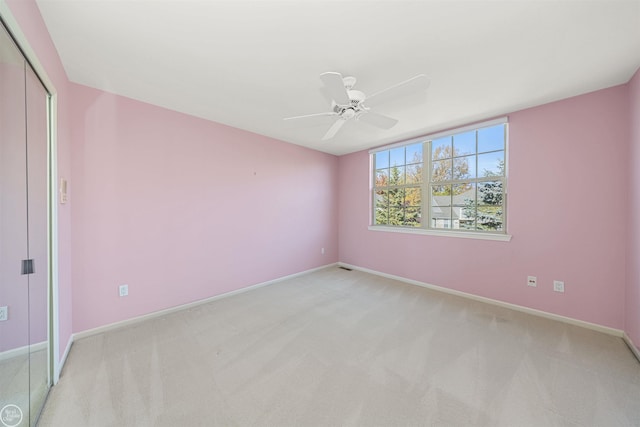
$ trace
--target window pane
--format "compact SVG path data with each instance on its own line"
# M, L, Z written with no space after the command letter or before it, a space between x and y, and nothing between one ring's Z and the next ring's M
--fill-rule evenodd
M388 151L379 152L375 154L375 169L379 169L388 168L389 166L389 151L387 150Z
M470 207L466 207L461 210L461 216L459 220L459 228L467 230L476 230L476 209L475 205Z
M410 226L419 227L421 224L421 207L406 207L405 210L405 219L403 225Z
M435 228L451 228L451 185L445 185L441 186L431 186L431 226Z
M454 158L453 161L453 179L459 179L476 178L476 161L475 156L469 156Z
M404 221L404 208L390 208L389 213L389 220L388 224L391 225L400 226L398 225L403 225Z
M405 201L405 189L401 188L394 189L389 189L389 201L391 207L399 208L404 207Z
M484 152L498 150L504 150L505 146L505 135L504 126L505 125L501 124L493 127L483 128L478 130L478 152Z
M443 137L445 138L440 138L432 141L431 145L432 149L432 160L436 160L441 159L448 158L452 157L452 152L451 137Z
M443 206L433 205L432 208L431 215L432 219L437 218L450 218L451 216L451 206Z
M477 229L481 230L498 231L503 231L503 213L502 206L478 206L477 211Z
M474 183L466 183L462 184L458 184L452 185L451 190L453 198L452 199L453 205L464 205L466 199L475 200L475 190Z
M389 185L401 185L405 184L405 166L391 166L389 174Z
M417 187L405 188L405 206L409 206L418 207L420 206L422 201L421 196L421 189Z
M375 190L375 224L388 224L388 190Z
M476 153L476 131L472 131L461 134L454 135L453 140L453 150L454 156L459 156Z
M437 204L451 205L451 199L450 195L452 190L451 185L431 185L431 193L432 203Z
M463 214L462 209L463 211L463 208L459 206L452 206L451 209L451 213L453 221L454 221L451 228L459 228L459 221Z
M453 204L459 209L458 214L460 228L471 230L475 229L476 209L476 190L474 182L468 184L460 185L458 189L453 189L459 193L453 196Z
M444 207L440 206L432 206L431 213L431 224L433 228L452 228L451 207L449 206Z
M445 181L453 179L452 172L452 159L442 160L432 162L432 181L437 182Z
M489 181L485 182L478 183L477 199L478 205L502 205L503 201L503 186L502 181Z
M495 176L504 176L504 151L499 151L490 153L478 155L478 165L479 173L480 177Z
M466 220L460 220L459 223L459 228L463 230L474 230L476 229L475 220L470 220L464 219Z
M399 147L390 150L390 166L394 166L395 165L400 166L405 164L405 147Z
M388 169L381 169L376 171L375 186L379 187L380 186L387 186L389 183L389 173Z
M406 147L406 164L422 163L423 156L422 154L423 146L422 142L417 144L414 144Z
M404 189L399 189L390 189L388 193L389 216L388 220L390 225L402 225L404 220L404 211L405 193Z
M406 168L406 183L409 184L422 183L422 172L423 168L422 164L415 164L413 165L408 165Z

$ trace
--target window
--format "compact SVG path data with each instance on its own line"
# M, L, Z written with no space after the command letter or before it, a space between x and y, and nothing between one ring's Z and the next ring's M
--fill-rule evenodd
M505 118L469 128L465 128L373 151L373 225L412 228L498 233L505 233L506 172L505 165L506 154L507 124Z
M375 223L377 224L419 227L421 223L422 209L423 143L399 147L381 152L375 154Z

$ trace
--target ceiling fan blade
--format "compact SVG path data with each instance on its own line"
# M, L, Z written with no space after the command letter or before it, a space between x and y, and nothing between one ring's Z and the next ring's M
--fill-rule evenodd
M371 107L398 98L426 90L429 84L429 80L423 73L410 79L373 94L364 101L367 107Z
M343 77L340 73L334 72L326 72L319 75L322 81L328 90L333 100L339 105L349 105L350 101L347 90L344 85Z
M341 118L335 122L328 130L325 134L322 139L323 141L326 140L333 138L340 129L344 124L347 121Z
M306 119L310 118L319 117L331 116L338 115L337 113L333 112L325 112L321 113L318 113L306 115L289 117L282 119L285 121L302 119Z
M327 101L327 102L330 106L334 101L329 90L326 86L322 86L320 89L320 91L322 95Z
M383 129L390 129L398 123L398 120L392 118L381 114L369 111L359 116L358 120L363 121L367 123Z

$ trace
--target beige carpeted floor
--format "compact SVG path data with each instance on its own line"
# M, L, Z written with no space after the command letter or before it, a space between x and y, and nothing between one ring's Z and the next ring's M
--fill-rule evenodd
M39 426L425 426L433 425L538 426L640 426L640 365L621 339L598 332L366 274L334 267L75 342L60 380L51 391Z
M22 425L34 424L43 405L48 391L48 352L44 346L34 345L30 353L20 353L14 357L0 360L0 409L4 408L8 405L18 407L22 413ZM0 426L11 425L14 421L6 421L2 418L4 414L0 411Z

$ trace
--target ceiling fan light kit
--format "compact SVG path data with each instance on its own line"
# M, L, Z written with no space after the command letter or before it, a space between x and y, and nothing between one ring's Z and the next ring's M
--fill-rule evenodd
M349 76L343 77L339 72L325 72L320 75L325 91L331 99L331 111L329 112L290 117L284 119L285 121L292 120L306 120L316 117L333 116L337 119L325 133L321 140L327 140L333 138L339 131L346 121L353 120L361 121L382 129L389 129L397 124L398 120L370 110L370 107L415 93L426 90L429 82L425 75L421 74L376 93L368 97L363 92L353 89L357 81L355 77Z

